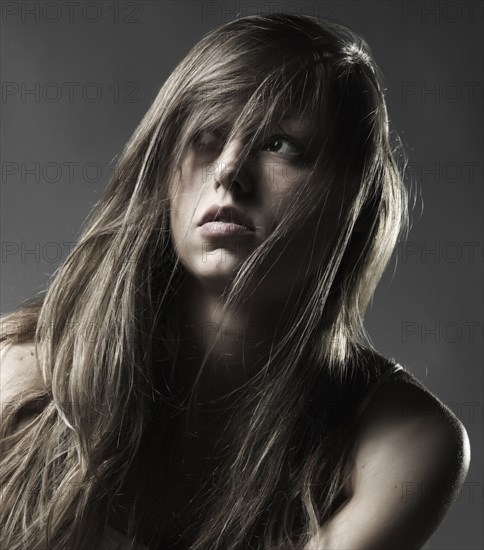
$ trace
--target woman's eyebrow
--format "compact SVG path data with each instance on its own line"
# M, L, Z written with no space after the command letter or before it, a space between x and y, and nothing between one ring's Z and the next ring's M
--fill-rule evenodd
M313 123L309 118L305 117L290 117L282 119L278 122L277 127L281 128L284 131L290 133L295 133L299 135L309 137L312 131L313 127Z

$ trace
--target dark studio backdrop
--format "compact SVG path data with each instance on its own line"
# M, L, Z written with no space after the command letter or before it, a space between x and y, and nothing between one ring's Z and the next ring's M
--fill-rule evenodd
M263 2L116 1L55 1L41 2L3 1L1 8L1 178L1 313L9 312L23 300L41 291L75 242L81 226L112 174L112 160L121 150L173 68L204 33L235 17L270 11L283 11L333 18L361 34L367 40L384 75L390 119L403 140L409 158L408 177L418 184L419 194L407 243L400 245L378 289L365 321L377 350L403 364L459 417L469 432L472 450L471 469L457 501L424 549L429 550L476 550L483 547L483 357L483 232L482 159L483 143L482 78L483 56L482 3L478 1L421 2L413 1ZM402 499L426 487L402 487Z

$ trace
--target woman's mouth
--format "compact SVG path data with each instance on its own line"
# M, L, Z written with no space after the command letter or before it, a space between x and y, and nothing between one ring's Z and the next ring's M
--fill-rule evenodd
M200 232L203 236L212 237L217 236L222 237L226 237L244 235L252 235L255 233L246 227L247 226L237 224L232 222L218 221L211 221L207 222L200 226Z
M230 205L221 206L214 204L205 213L199 223L199 228L202 235L209 237L229 237L245 235L254 235L255 231L255 226L251 218L242 211Z

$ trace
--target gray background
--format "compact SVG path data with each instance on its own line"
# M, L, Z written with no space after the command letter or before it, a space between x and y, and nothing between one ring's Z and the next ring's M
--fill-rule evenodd
M407 244L400 246L378 290L365 324L379 352L400 362L456 413L465 425L471 438L472 458L470 471L460 496L425 548L431 550L483 548L483 483L482 455L483 393L482 364L483 324L482 274L483 152L482 83L482 2L401 2L397 1L285 2L108 2L2 2L1 202L1 312L11 311L20 301L42 290L75 241L84 220L101 193L111 173L113 158L119 153L169 73L205 32L235 17L269 10L304 13L337 20L365 36L385 77L390 118L403 140L409 157L411 180L418 184L419 195Z

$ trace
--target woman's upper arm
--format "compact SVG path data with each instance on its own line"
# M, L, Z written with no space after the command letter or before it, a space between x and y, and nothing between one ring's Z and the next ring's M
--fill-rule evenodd
M458 493L466 477L470 460L470 447L466 429L453 413L427 392L409 384L385 384L385 391L379 391L368 408L354 448L351 484L352 494L345 504L320 530L319 539L311 542L305 549L358 550L419 550L439 524Z

